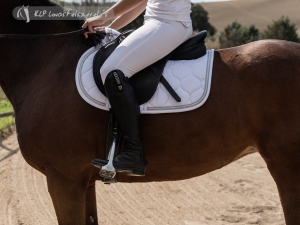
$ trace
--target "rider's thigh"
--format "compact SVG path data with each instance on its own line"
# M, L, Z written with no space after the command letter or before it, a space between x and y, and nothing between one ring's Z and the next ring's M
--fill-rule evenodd
M186 40L192 35L192 28L191 24L183 24L182 22L166 20L148 19L143 26L138 29L128 36L115 50L106 61L103 65L100 71L103 83L108 73L116 69L121 70L127 77L131 77L131 76L165 56Z

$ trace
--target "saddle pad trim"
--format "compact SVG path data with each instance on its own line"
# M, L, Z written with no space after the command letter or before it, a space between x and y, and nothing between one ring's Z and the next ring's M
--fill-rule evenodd
M208 98L210 91L212 72L214 54L214 50L207 50L207 59L206 63L207 65L205 75L206 82L205 83L203 93L201 97L196 101L192 103L184 105L173 106L169 106L153 107L146 103L140 106L141 112L143 114L150 114L171 113L175 113L188 111L193 110L201 106L205 103ZM95 55L100 48L92 47L85 52L81 57L77 66L76 71L76 84L78 91L80 95L86 102L95 107L104 110L108 111L110 107L109 101L105 96L99 101L93 98L89 93L95 89L95 92L100 92L96 86L86 90L83 84L82 77L87 73L94 69L92 68L85 68L85 61L95 58L91 55ZM158 85L162 85L161 83Z
M86 91L83 85L81 77L81 71L83 71L83 67L86 60L91 54L95 54L98 52L99 48L100 47L92 47L83 54L80 59L80 64L77 65L76 72L76 86L81 88L78 88L78 91L81 97L88 103L92 105L97 108L99 108L99 105L103 107L103 108L100 109L106 110L107 104L108 104L109 109L110 107L109 102L102 102L98 101L90 96ZM84 72L85 73L91 70L93 70L93 68L90 68L90 69ZM93 87L96 88L98 87Z

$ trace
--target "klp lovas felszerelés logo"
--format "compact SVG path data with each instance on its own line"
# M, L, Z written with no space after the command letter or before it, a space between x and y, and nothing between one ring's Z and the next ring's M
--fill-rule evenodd
M23 18L26 22L26 23L30 22L29 11L29 6L27 6L27 7L23 5L17 12L17 18Z
M106 9L107 7L108 6L98 7L95 10L95 7L79 7L72 9L73 8L64 9L61 7L57 5L58 6L30 6L29 10L29 6L26 6L22 5L24 6L19 6L13 9L13 10L12 14L15 19L20 20L25 20L26 23L29 23L30 21L39 20L78 20L101 15Z

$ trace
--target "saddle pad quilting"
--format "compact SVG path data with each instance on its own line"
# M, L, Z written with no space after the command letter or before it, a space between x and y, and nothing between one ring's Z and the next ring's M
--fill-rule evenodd
M210 90L214 50L208 50L206 55L200 58L193 60L168 61L164 69L163 74L165 78L181 98L181 102L176 102L162 84L160 83L154 95L150 101L140 106L141 110L141 113L146 114L171 113L189 111L197 108L204 104L208 97ZM109 110L110 106L108 100L98 89L93 78L93 71L92 69L94 56L99 48L92 47L83 54L78 63L76 71L76 84L80 95L86 102L100 109Z

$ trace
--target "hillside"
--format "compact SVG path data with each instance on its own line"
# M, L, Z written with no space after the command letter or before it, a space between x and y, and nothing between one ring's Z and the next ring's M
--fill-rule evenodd
M216 27L218 31L222 31L226 26L236 20L242 24L248 26L254 24L261 31L267 28L267 25L271 24L273 20L279 19L282 15L289 16L292 23L295 23L298 29L298 33L300 34L300 0L238 0L234 1L223 2L205 3L200 4L209 12L209 16L211 24Z

